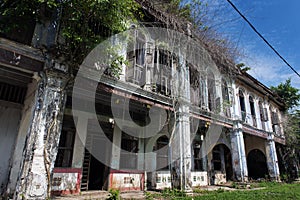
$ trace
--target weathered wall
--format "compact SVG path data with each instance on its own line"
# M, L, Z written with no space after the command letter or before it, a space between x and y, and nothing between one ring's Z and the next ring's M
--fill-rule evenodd
M248 155L250 151L254 149L258 149L264 153L266 156L265 145L266 140L258 137L253 136L246 134L244 137L245 144L246 156Z
M22 157L22 150L23 152L26 136L28 131L31 123L32 118L33 106L34 104L35 106L36 85L37 87L36 81L34 81L28 85L27 92L26 96L22 113L22 118L20 123L20 127L18 133L16 141L13 155L11 165L11 170L9 179L8 190L12 193L14 192L16 185L16 184L20 169L20 165Z
M9 173L9 168L10 161L15 145L15 141L17 136L19 124L21 116L21 107L17 105L6 102L0 102L0 193L2 193L6 186L8 181Z
M15 197L17 199L45 199L50 196L51 186L50 182L51 180L51 175L55 160L60 136L66 93L64 89L65 85L66 85L68 76L64 74L59 74L56 72L50 70L42 76L44 77L39 84L38 91L38 101L36 101L32 123L27 135L26 144L23 154L21 175L18 177L19 183L18 181Z

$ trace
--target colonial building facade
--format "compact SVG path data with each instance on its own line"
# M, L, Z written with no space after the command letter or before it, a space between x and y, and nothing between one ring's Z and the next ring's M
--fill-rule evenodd
M283 102L265 86L253 77L237 68L231 63L219 63L199 42L194 49L187 45L187 50L178 48L173 52L161 44L154 35L133 29L135 36L129 51L128 45L120 52L129 63L121 64L121 73L117 79L104 74L99 81L93 60L86 59L87 67L83 72L81 81L78 88L68 72L67 64L36 48L40 45L51 42L58 31L50 28L52 23L48 23L48 27L40 24L35 25L28 37L13 36L0 39L0 131L0 150L1 154L0 173L0 190L2 194L7 193L15 194L15 198L43 199L50 193L54 195L73 193L90 190L106 190L113 188L124 190L135 190L158 189L176 187L187 191L197 186L217 185L232 181L247 182L253 179L269 178L280 181L280 172L276 147L285 143L283 128ZM142 8L151 14L152 7L147 4ZM175 46L182 47L183 41L178 41ZM188 25L185 33L189 33Z

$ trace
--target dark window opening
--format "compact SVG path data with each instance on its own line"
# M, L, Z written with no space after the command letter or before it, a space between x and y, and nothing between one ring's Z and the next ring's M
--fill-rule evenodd
M227 83L223 78L222 83L222 94L223 102L227 104L228 104L230 103L229 98L229 92L227 84Z
M123 132L122 132L121 151L120 164L120 168L123 169L136 169L137 167L137 162L138 144L138 139L135 138Z
M16 103L21 104L25 103L24 102L27 90L27 88L26 87L22 87L9 84L5 83L0 83L0 100Z
M265 123L266 119L265 115L266 117L265 109L264 109L261 101L259 101L259 105L260 117L263 131L264 130L266 130Z
M202 142L200 141L196 141L193 143L193 147L194 163L194 170L197 171L203 171L204 169L203 162L200 150L201 148L200 149Z
M170 169L169 168L168 159L168 147L169 139L165 136L163 136L157 139L155 150L156 152L156 156L157 162L156 160L157 165L157 169L166 170Z
M209 73L208 75L207 82L208 86L207 84L208 90L208 107L210 111L215 111L216 106L215 103L216 94L215 87L215 81L213 73Z
M240 90L239 91L239 97L241 111L242 119L244 122L246 118L246 111L245 104L245 100L243 92Z
M154 61L155 65L153 75L156 85L156 92L158 92L164 95L165 95L169 96L171 93L171 69L172 57L171 53L165 50L155 50L154 55Z
M72 163L73 151L75 136L76 130L73 121L73 119L66 117L65 118L63 122L63 128L61 132L58 150L57 157L56 155L55 167L71 167Z
M255 106L253 98L250 96L249 99L250 106L250 110L252 118L253 126L257 127L255 126L257 126L256 117L255 110Z

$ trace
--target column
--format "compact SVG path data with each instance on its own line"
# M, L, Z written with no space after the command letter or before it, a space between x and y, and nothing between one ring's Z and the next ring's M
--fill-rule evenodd
M81 111L79 116L75 116L73 117L77 117L76 128L76 134L74 144L73 156L72 163L72 167L77 168L82 168L85 150L85 146L87 133L87 129L88 121L89 117L88 117L87 113L82 112Z
M29 128L24 151L23 152L23 157L21 170L14 199L46 199L50 197L51 185L51 176L55 161L58 148L61 130L66 97L66 92L65 87L67 83L68 75L63 71L49 69L42 75L42 79L39 84L37 91L36 104L33 112L33 116L30 129Z
M241 122L236 120L234 126L233 131L231 134L231 138L232 158L232 162L233 170L235 177L237 181L246 182L248 181L248 174L246 157L245 150L244 140L243 135Z
M175 72L177 72L177 77L172 78L176 78L175 89L178 93L175 93L178 97L176 112L176 126L174 134L170 139L171 145L171 151L172 167L171 171L173 179L173 187L177 187L185 191L189 191L191 188L191 151L190 126L190 116L189 112L190 92L189 69L186 65L184 60L179 55L179 69Z
M277 156L274 139L274 135L273 133L269 133L266 143L266 149L267 165L269 173L269 174L271 178L272 179L276 181L280 181L280 174L279 169Z
M112 153L111 164L111 168L113 169L117 169L117 171L120 167L120 160L121 146L122 132L120 128L116 125L115 124L113 135Z

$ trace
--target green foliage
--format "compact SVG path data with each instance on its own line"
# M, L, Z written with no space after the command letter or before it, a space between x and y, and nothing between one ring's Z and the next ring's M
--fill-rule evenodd
M289 182L294 180L299 175L295 174L297 173L296 169L297 165L299 168L300 154L300 112L299 110L289 114L288 113L286 122L284 125L284 129L285 135L286 145L282 147L282 157L284 164L285 169L283 177L285 181Z
M4 0L0 5L0 32L6 33L13 29L20 27L25 26L24 21L37 21L41 23L48 20L56 20L52 18L58 18L60 21L60 33L63 38L57 46L51 48L54 54L62 56L76 66L80 64L88 53L99 43L112 34L120 32L128 28L130 21L135 21L138 14L139 5L133 0L70 0L66 1L54 0Z
M168 189L164 189L162 192L162 196L166 198L174 199L180 197L185 197L186 195L186 193L180 190L176 189L172 189L166 188Z
M285 83L281 83L277 86L271 86L270 89L281 97L285 103L285 110L293 109L295 107L299 105L300 98L299 89L296 88L291 85L291 78L287 79Z
M120 191L116 189L110 189L109 192L109 197L106 199L111 200L119 200L120 198Z
M300 199L300 184L283 184L272 182L268 183L264 183L263 187L265 188L263 189L247 190L225 191L221 192L217 191L212 191L202 195L193 197L194 200L214 200L218 199L229 200L235 199L236 200L245 200L243 199L252 200L262 199L267 200L272 200L293 199Z
M251 68L247 66L243 63L240 63L235 66L238 67L242 72L246 72L250 70L251 70Z

